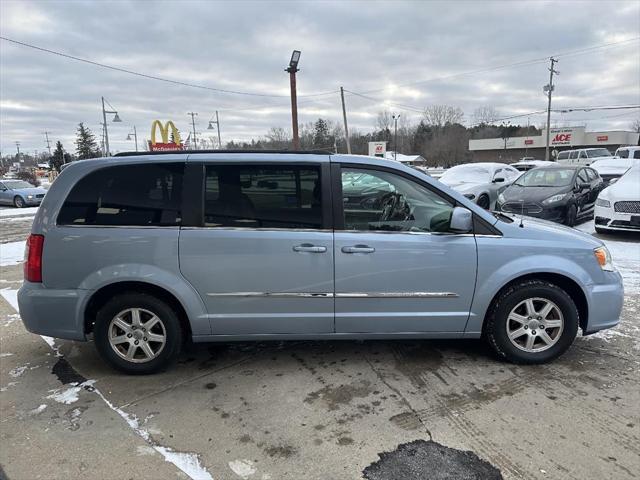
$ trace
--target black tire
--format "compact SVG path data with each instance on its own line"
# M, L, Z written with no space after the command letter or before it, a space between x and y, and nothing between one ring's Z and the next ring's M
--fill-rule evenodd
M548 362L562 355L572 344L577 334L579 323L579 316L577 308L570 296L561 288L550 282L535 280L529 280L509 287L500 293L490 310L485 326L484 335L490 345L499 357L512 363L521 364L540 364ZM507 326L509 316L513 309L525 300L531 298L538 298L551 301L560 309L563 317L563 328L557 335L557 340L550 348L537 352L529 352L515 346L508 337Z
M170 306L163 301L151 295L137 292L128 292L115 296L105 303L97 312L94 330L94 340L97 349L102 358L114 368L124 373L138 375L151 374L165 369L176 360L181 350L183 334L180 322L176 313ZM116 348L111 345L109 338L109 330L113 319L120 313L131 308L143 309L154 314L160 319L165 337L165 342L163 348L159 349L156 357L142 363L127 360L116 353ZM135 352L140 353L141 348Z
M17 195L17 196L14 197L14 206L17 208L22 208L25 206L25 202L23 198Z
M477 205L486 210L490 210L490 200L488 196L489 195L483 194L478 198Z
M574 227L576 223L577 211L575 204L572 204L567 210L565 221L566 226Z

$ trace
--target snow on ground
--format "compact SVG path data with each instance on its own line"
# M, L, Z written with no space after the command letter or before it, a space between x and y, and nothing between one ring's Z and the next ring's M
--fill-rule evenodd
M24 260L25 245L26 241L20 241L16 242L12 242L0 244L0 266L5 266L21 264Z
M634 294L640 294L640 241L636 238L626 235L624 232L620 234L613 233L597 237L604 242L611 254L615 266L621 274L623 278L625 293ZM577 226L577 229L589 234L594 235L595 231L593 219Z
M13 217L18 216L35 215L37 212L39 207L30 207L26 208L22 208L20 209L16 208L0 209L0 217Z

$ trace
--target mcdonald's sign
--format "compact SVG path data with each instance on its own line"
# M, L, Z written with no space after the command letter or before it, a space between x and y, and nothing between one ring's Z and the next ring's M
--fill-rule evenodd
M149 143L149 151L183 150L183 144L182 144L179 132L174 123L170 120L166 122L163 127L161 120L156 120L152 123L151 132L151 139ZM162 142L156 142L156 134L159 128ZM171 129L172 139L170 137L169 129Z

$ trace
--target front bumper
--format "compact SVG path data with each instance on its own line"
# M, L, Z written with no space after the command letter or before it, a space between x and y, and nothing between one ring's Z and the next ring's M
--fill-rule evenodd
M595 206L595 226L599 228L605 229L625 231L640 231L640 223L633 222L631 217L640 217L640 214L621 213L615 212L613 208L607 207Z
M587 324L583 332L584 335L588 335L604 329L611 328L619 323L624 300L624 293L622 277L618 271L604 272L608 283L591 285L587 287L587 297L589 311Z
M26 329L30 332L51 337L75 340L86 340L84 329L84 307L91 292L87 290L66 290L48 289L39 283L24 282L18 293L18 302L20 314Z
M36 206L40 205L43 199L44 198L34 198L30 199L25 197L22 197L26 206Z

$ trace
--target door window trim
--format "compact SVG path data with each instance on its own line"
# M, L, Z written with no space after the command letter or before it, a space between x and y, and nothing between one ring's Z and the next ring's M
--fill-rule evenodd
M469 233L459 234L451 232L424 232L394 231L374 230L370 231L356 230L345 230L342 196L342 169L373 170L400 176L421 186L442 197L446 200L453 204L453 208L460 206L464 208L466 207L445 192L413 175L403 171L388 167L377 165L372 165L344 162L331 162L332 197L339 200L333 202L334 231L342 233L363 233L415 235L478 236L502 237L502 233L497 228L490 224L480 217L473 213L473 231ZM481 233L475 233L479 226L492 233L487 234Z
M181 229L190 230L196 229L246 231L271 231L275 232L292 231L327 232L332 231L333 217L331 198L331 186L330 163L326 162L269 161L249 161L240 163L232 161L221 160L211 161L203 160L187 162L187 169L185 173L185 182L189 179L189 185L185 184L183 192L188 192L183 198L185 211L190 213L189 217L183 216L183 221ZM298 168L311 167L319 169L321 190L321 204L322 228L291 228L255 227L206 226L204 222L204 209L206 173L206 166L254 166L272 168L278 167L285 168Z

